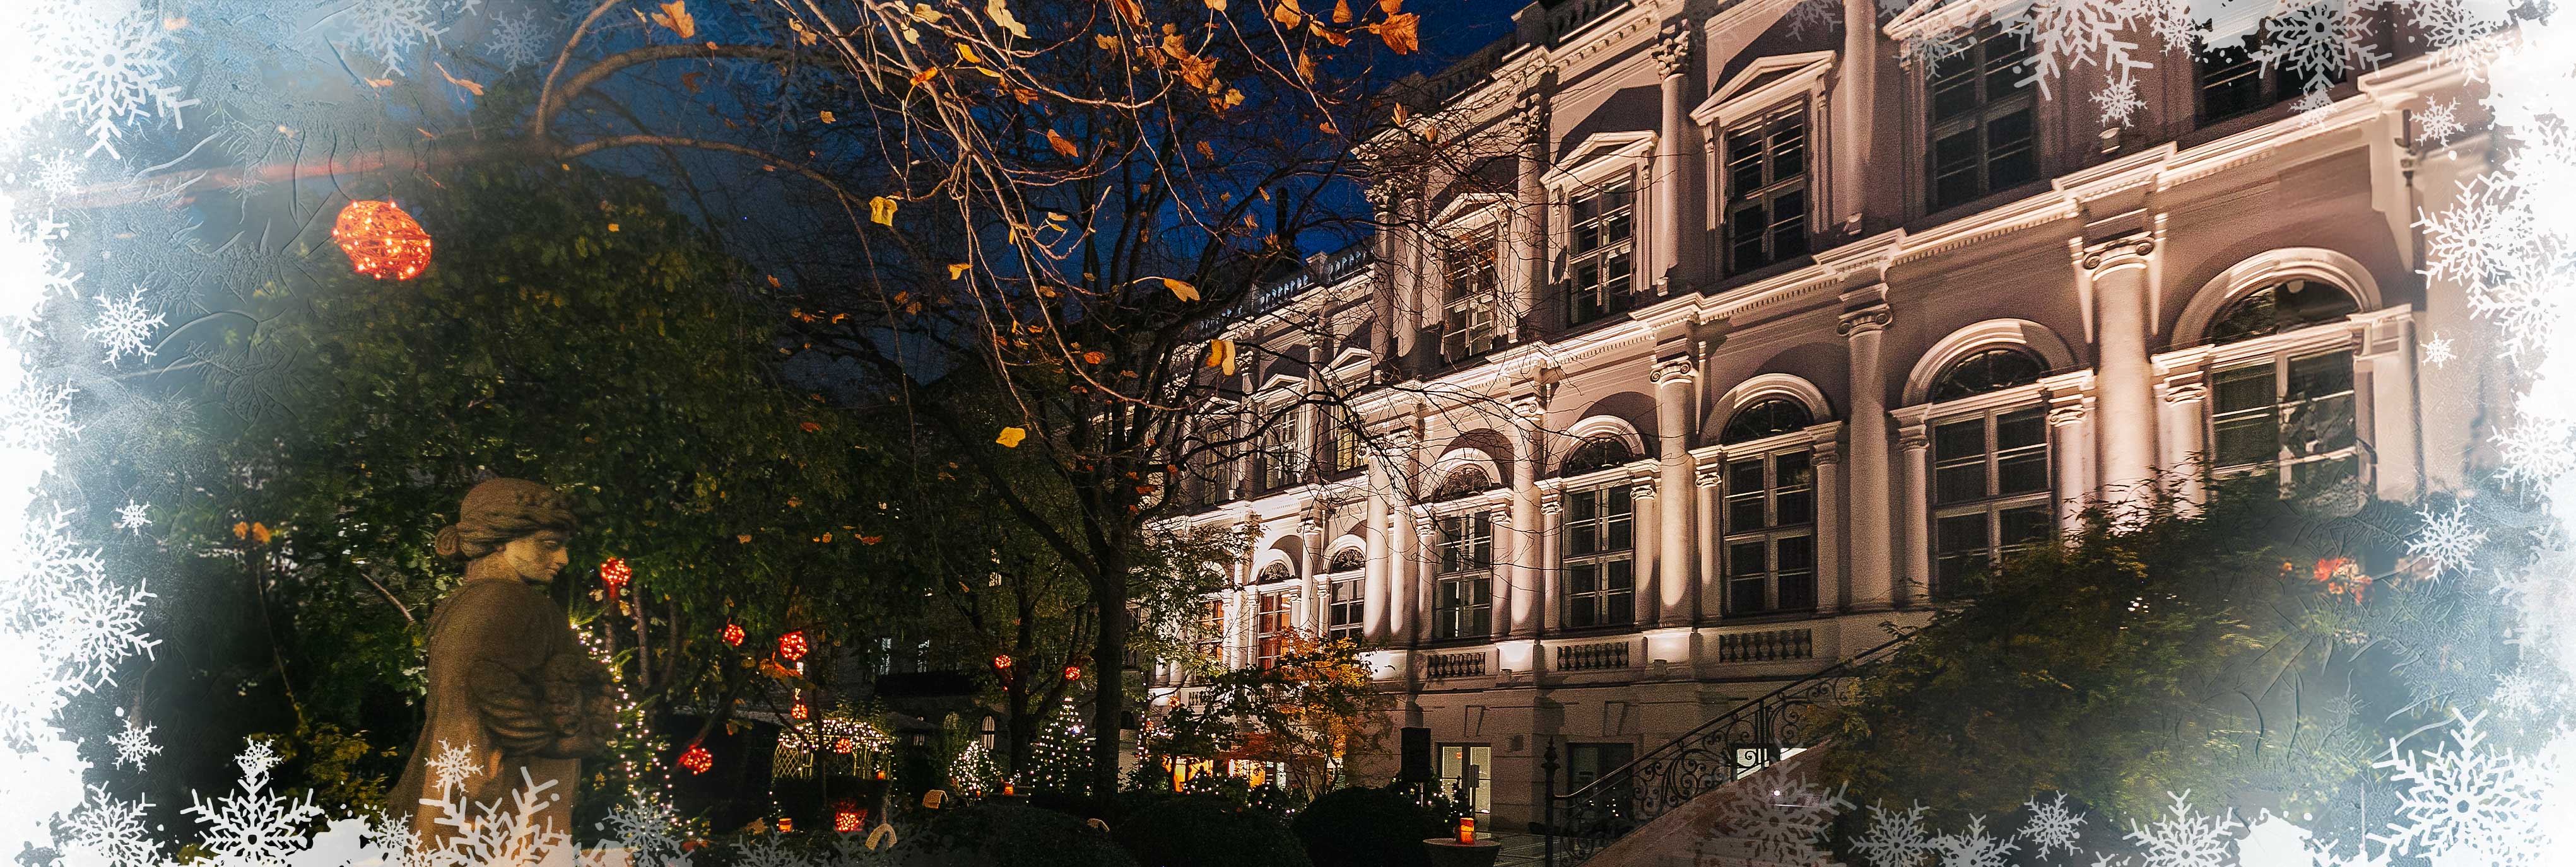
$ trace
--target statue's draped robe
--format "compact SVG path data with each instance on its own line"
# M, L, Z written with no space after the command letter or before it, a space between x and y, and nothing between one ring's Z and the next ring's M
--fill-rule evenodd
M446 747L469 749L473 771L460 785L470 804L497 804L504 812L514 809L513 793L533 781L556 783L538 797L547 805L535 818L560 833L574 834L571 817L582 757L603 755L616 726L606 670L589 657L573 633L563 610L539 587L513 578L469 579L439 604L429 627L427 722L388 801L389 809L413 813L411 826L426 846L438 846L456 830L439 822L447 811L420 802L441 797L428 763ZM480 819L480 809L468 806L469 816Z

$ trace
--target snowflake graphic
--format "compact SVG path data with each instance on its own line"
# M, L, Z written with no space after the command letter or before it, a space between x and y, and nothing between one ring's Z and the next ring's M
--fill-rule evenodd
M2545 679L2523 669L2495 676L2495 688L2488 700L2489 705L2505 719L2532 719L2540 717L2554 702L2551 685Z
M2484 715L2462 717L2455 710L2450 746L2405 753L2393 738L2386 758L2373 766L2390 771L2390 779L2404 786L2387 834L2371 837L2402 855L2420 852L2436 864L2541 863L2543 853L2555 851L2555 835L2543 814L2566 750L2552 749L2529 761L2517 761L2511 754L2484 750L2485 733L2477 729Z
M2036 85L2042 100L2050 98L2050 82L2073 70L2097 63L2120 79L2148 65L2130 55L2138 46L2126 39L2134 9L2127 4L2084 0L2033 0L2015 12L1995 16L2005 32L2025 37L2031 45L2030 59L2026 62L2024 83Z
M2418 512L2424 523L2415 536L2408 541L2408 553L2424 560L2426 564L2437 576L2455 569L2465 571L2478 546L2486 540L2488 533L2469 522L2466 503L2454 503L2449 513L2438 513L2429 507Z
M2451 340L2436 333L2421 349L2421 361L2438 368L2453 360L2456 360L2456 353Z
M2063 848L2068 855L2074 855L2086 816L2065 806L2066 795L2060 791L2051 802L2043 804L2035 798L2025 802L2025 808L2029 813L2029 819L2018 835L2032 844L2034 855L2045 857L2052 849Z
M1803 777L1765 784L1757 780L1743 781L1719 790L1725 793L1718 810L1717 824L1728 832L1727 837L1743 842L1751 859L1803 863L1822 857L1821 843L1834 818L1852 807L1839 789L1828 789Z
M94 6L115 4L68 4L68 8L57 7L39 20L41 29L30 42L39 48L39 60L65 77L59 109L87 124L93 143L88 153L104 152L121 159L113 141L122 136L122 124L155 115L177 122L180 109L197 104L195 99L183 99L175 82L173 39L157 17L130 9L124 14Z
M2333 100L2326 88L2317 87L2308 90L2301 96L2290 103L2297 123L2303 126L2315 125L2325 120L2331 113Z
M94 864L103 867L155 867L162 863L152 835L145 826L144 814L153 804L139 799L130 801L114 798L101 786L91 785L82 804L67 815L61 840L70 864Z
M145 768L147 760L161 752L162 748L150 739L155 726L147 724L137 726L136 720L128 719L120 733L110 738L109 742L115 752L114 766L122 767L130 763L137 772Z
M438 755L425 763L432 776L433 786L442 793L455 789L465 781L480 773L472 754L472 745L452 746L442 738Z
M505 71L515 71L521 67L538 63L541 59L550 33L536 21L535 12L516 18L496 13L491 18L491 26L485 45L491 55L502 64Z
M1886 809L1874 803L1869 808L1871 820L1867 831L1852 843L1852 850L1864 860L1866 867L1916 867L1926 855L1936 850L1935 842L1924 822L1925 806L1917 802L1908 809L1900 812Z
M2257 53L2262 60L2287 77L2310 83L2310 91L2322 90L2319 84L2336 79L2353 67L2375 68L2386 57L2370 44L2369 3L2348 3L2343 0L2314 0L2266 19L2264 46Z
M125 530L139 535L144 528L153 524L148 515L149 507L130 498L128 503L116 509L117 517L113 524L114 529Z
M2174 801L2164 817L2143 826L2132 820L2127 838L2142 848L2142 867L2203 867L2224 862L2234 831L2244 826L2230 812L2214 815L2198 815L2188 800L2190 791L2167 794Z
M1935 842L1939 867L2005 867L2008 856L2020 847L2008 837L1998 838L1989 835L1984 828L1985 819L1981 816L1972 816L1968 828L1961 833L1940 836Z
M2463 133L2466 129L2457 118L2457 100L2448 100L2440 103L2430 103L2416 115L2418 130L2417 142L2429 146L2440 145Z
M2474 76L2483 64L2466 62L2484 59L2472 47L2481 39L2505 26L2509 21L2510 4L2478 0L2408 0L2402 5L2409 13L2416 33L2435 50L2438 59L2444 62L2468 67Z
M358 47L383 64L389 74L404 72L406 60L417 50L438 40L448 29L448 21L456 14L467 10L458 4L437 0L352 0L333 16L344 20L341 26Z
M84 159L73 154L63 153L55 156L39 158L32 173L32 178L35 188L49 198L60 199L78 192L87 175L87 166Z
M102 308L95 322L85 330L87 335L105 345L108 352L106 362L115 366L125 355L134 355L147 362L156 354L149 342L154 328L165 323L162 314L152 311L144 302L142 289L138 286L123 300L109 294L100 298Z
M2106 128L2115 126L2126 127L2131 125L2136 112L2144 107L2145 103L2138 93L2137 84L2133 77L2125 74L2090 96L2101 114L2102 125Z
M270 795L266 790L267 776L278 758L266 742L254 741L236 760L243 773L237 795L203 798L191 792L192 805L184 811L195 816L204 827L203 844L219 864L276 864L305 847L304 824L322 814L307 792L301 799Z

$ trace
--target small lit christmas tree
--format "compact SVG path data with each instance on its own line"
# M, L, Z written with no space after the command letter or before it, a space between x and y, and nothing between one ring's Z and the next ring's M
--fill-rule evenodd
M1037 738L1031 745L1029 767L1015 776L1019 783L1032 791L1054 792L1078 796L1089 796L1087 777L1091 739L1085 732L1071 697L1067 697L1043 725Z

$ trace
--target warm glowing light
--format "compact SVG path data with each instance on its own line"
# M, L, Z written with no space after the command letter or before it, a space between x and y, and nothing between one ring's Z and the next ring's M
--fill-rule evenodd
M603 561L599 568L600 577L612 596L622 591L632 577L633 571L630 565L621 557L610 557Z
M836 833L855 833L863 830L866 812L845 799L836 806L833 819L833 828Z
M728 645L738 647L745 641L746 633L739 624L728 623L721 631L720 636Z
M713 763L712 754L701 745L693 745L678 758L678 764L695 774L702 774L711 769Z
M1069 665L1063 671L1064 680L1069 681L1078 681L1081 676L1081 670L1079 666Z
M356 273L383 279L407 280L419 275L429 262L432 248L431 238L418 222L392 202L377 200L352 201L338 215L331 233L334 240L349 258Z
M810 648L806 637L802 631L793 631L781 635L778 641L778 655L792 662L801 661L807 654Z
M1013 661L1011 657L1007 655L997 655L993 660L993 666L997 669L1006 670L1012 667Z
M799 700L794 703L791 708L791 718L798 720L804 720L810 718L810 709L806 702Z
M1005 796L1013 796L1015 793L1015 787L1013 783L1006 780L1002 785L1001 794Z
M778 831L782 833L793 832L792 818L781 816L778 822Z
M1475 843L1475 820L1471 815L1458 818L1456 826L1456 841L1462 845L1471 845Z
M853 752L855 748L855 743L852 738L843 737L836 740L834 746L834 752L842 754L848 754Z

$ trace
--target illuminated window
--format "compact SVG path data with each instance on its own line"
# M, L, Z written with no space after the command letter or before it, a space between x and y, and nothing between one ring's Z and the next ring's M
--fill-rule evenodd
M1729 265L1733 272L1743 272L1807 254L1808 250L1807 224L1809 208L1806 157L1805 111L1803 105L1785 109L1736 127L1726 133L1727 208L1726 213Z
M2025 66L2031 52L2027 39L1990 22L1979 29L1970 45L1931 65L1927 80L1930 134L1929 164L1932 207L1939 210L2037 180L2035 102Z
M1433 619L1433 638L1440 639L1484 637L1491 633L1490 569L1493 532L1488 515L1477 513L1439 518L1437 525L1439 533L1439 574L1436 580Z
M1571 244L1568 255L1569 296L1568 324L1585 324L1615 311L1626 298L1634 274L1634 191L1632 182L1624 175L1574 200L1570 225Z
M1621 484L1570 492L1564 495L1564 519L1560 534L1564 547L1562 570L1565 598L1561 617L1564 628L1577 629L1631 624L1635 613L1634 589L1633 486Z

